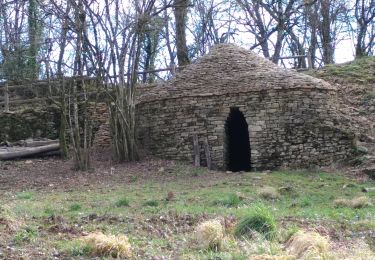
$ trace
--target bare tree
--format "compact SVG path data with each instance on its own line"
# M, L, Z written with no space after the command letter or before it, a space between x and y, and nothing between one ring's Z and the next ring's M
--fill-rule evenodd
M346 17L346 13L349 12L346 1L340 0L318 0L316 4L318 5L318 14L320 18L318 21L318 30L320 39L321 51L322 60L324 64L329 64L334 63L334 58L335 50L337 43L342 39L339 37L346 33L347 30L345 22Z
M142 49L146 37L147 31L153 19L159 15L165 8L165 6L158 9L155 5L156 0L133 1L130 7L120 0L111 1L105 0L105 7L89 8L89 1L86 5L91 24L95 24L101 28L93 32L94 41L89 44L88 51L94 53L97 58L97 63L101 64L101 78L110 83L107 87L107 93L112 101L109 102L110 110L110 121L114 153L114 158L119 162L136 160L138 157L135 139L135 133L136 129L135 120L135 91L138 80L138 70L140 63ZM99 37L99 33L106 41L95 40Z
M356 57L368 55L374 52L375 27L375 0L356 0L354 9L355 11L355 18L357 23L356 44Z
M282 50L283 45L286 35L292 31L293 27L297 25L300 17L298 11L303 7L304 3L298 0L290 0L286 1L278 0L270 0L264 1L256 0L252 1L240 0L235 0L245 15L245 18L239 21L248 28L249 32L255 37L256 41L250 49L254 49L260 46L264 57L269 58L275 63L278 63ZM271 55L271 50L273 50L272 58Z
M159 51L160 41L161 35L164 25L163 17L156 16L151 18L150 22L145 26L144 40L145 40L142 50L142 69L147 72L143 74L142 79L143 83L152 83L155 79L155 75L146 71L150 71L155 70L156 62L156 58Z
M226 1L218 0L220 1L212 0L193 0L193 7L190 12L188 29L194 40L192 46L195 56L201 56L205 54L209 51L210 47L216 44L229 42L235 34L236 29L234 25L234 20L232 14L234 10L233 3Z
M29 71L27 69L27 41L27 2L23 1L10 1L0 0L0 22L1 26L0 39L0 44L1 58L0 65L1 73L5 79L15 82L21 82L28 78Z
M251 49L254 49L260 46L264 57L270 58L270 50L268 41L270 37L277 29L272 26L273 20L268 18L265 14L265 11L262 7L262 1L258 0L251 1L243 0L235 0L238 4L245 16L244 18L237 18L237 22L245 26L248 30L255 38L256 42L252 45Z

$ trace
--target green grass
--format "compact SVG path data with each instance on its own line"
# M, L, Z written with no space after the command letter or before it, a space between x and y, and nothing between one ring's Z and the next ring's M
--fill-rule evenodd
M308 197L303 197L301 198L300 198L298 202L298 206L302 207L300 208L310 207L312 204L312 202L310 198Z
M231 194L226 195L223 199L219 199L215 201L214 201L213 205L216 205L230 207L237 207L242 203L242 199L236 194L231 193Z
M115 206L118 207L128 207L129 205L129 200L126 198L122 198L120 199L115 202Z
M241 218L239 222L236 226L234 232L237 237L247 236L252 237L253 232L255 231L263 235L266 239L271 240L275 238L277 233L277 226L276 221L270 210L260 203L259 205L256 205L249 209L245 216Z
M158 207L159 206L159 202L155 200L149 200L145 202L144 205L147 206L154 207Z
M27 227L23 229L18 231L15 235L13 241L14 243L18 245L27 242L32 242L36 239L37 235L37 231L31 228Z
M145 179L139 178L134 182L122 183L109 189L106 185L89 188L81 187L68 191L39 191L35 190L19 193L6 192L0 198L0 205L4 205L17 220L23 220L20 228L12 233L0 229L0 236L16 244L19 251L23 248L35 248L49 252L57 249L65 258L85 255L91 250L74 240L82 234L98 231L108 234L127 234L135 251L142 254L141 258L147 259L153 256L171 255L175 252L196 259L210 259L210 257L221 257L225 259L247 259L249 255L247 251L235 246L220 252L203 252L192 247L192 236L194 229L202 220L213 219L219 217L234 217L238 222L243 219L251 219L252 215L259 216L252 229L262 232L269 238L274 238L276 232L283 233L281 240L285 240L299 228L299 220L310 225L321 225L343 232L362 232L374 229L375 223L373 216L375 206L357 209L345 207L334 208L333 201L338 198L350 199L362 195L362 188L375 187L375 181L361 183L338 174L315 171L278 171L265 174L254 172L239 174L223 174L178 164L173 168L168 170L168 174L175 177L167 181L155 178ZM259 187L268 186L278 189L282 187L290 187L278 200L270 200L263 199L258 195ZM375 190L365 194L375 204ZM166 202L167 192L174 192L173 200ZM270 232L264 231L262 223L266 223ZM274 222L283 222L275 231ZM255 205L266 205L258 210ZM194 171L199 172L197 177ZM244 226L249 225L243 221Z
M356 59L349 63L334 65L327 65L322 69L317 72L311 71L306 73L319 77L333 76L347 83L355 83L364 84L375 83L375 77L374 73L375 69L375 56L369 57L364 57Z
M24 200L28 200L33 198L33 193L31 192L22 192L20 193L19 193L15 196L19 199Z
M74 203L70 205L69 208L70 211L80 211L82 209L82 205L79 203Z
M55 213L53 209L49 207L46 207L44 210L44 212L45 214L50 216L53 215L55 214L53 213Z
M62 253L63 252L69 255L74 256L87 256L91 253L93 249L88 245L79 240L69 240L67 241L58 241L57 245L60 249Z

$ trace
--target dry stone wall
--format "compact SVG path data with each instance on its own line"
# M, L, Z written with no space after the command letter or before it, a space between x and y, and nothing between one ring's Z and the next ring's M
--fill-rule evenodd
M138 142L145 150L159 157L193 162L193 135L198 135L201 151L202 164L205 164L203 141L206 137L208 140L213 167L219 169L225 169L225 123L231 107L238 107L245 117L249 127L252 169L271 169L281 167L303 167L328 165L335 161L346 158L351 152L353 135L340 128L340 121L335 114L335 107L336 91L328 89L296 89L282 90L273 89L252 91L245 93L204 96L171 98L144 102L137 105Z
M59 109L55 106L45 106L47 107L31 108L20 110L16 112L10 113L0 113L0 143L6 141L12 142L22 140L29 138L40 138L38 137L54 139L58 138L58 130L60 126L60 113Z
M110 127L109 122L109 114L108 107L106 103L102 102L103 103L95 103L90 109L92 116L93 121L95 122L94 133L94 138L93 143L94 147L101 149L102 148L109 148L111 145Z

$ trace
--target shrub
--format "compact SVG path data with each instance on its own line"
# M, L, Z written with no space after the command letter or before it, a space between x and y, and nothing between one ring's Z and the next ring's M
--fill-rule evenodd
M235 228L235 234L237 237L246 236L251 236L254 231L264 235L266 239L271 240L275 238L277 229L275 220L273 216L267 208L262 205L258 205L250 209L246 216L242 218Z
M92 254L100 257L105 256L109 256L119 258L128 258L128 259L132 257L132 249L127 237L124 235L105 235L100 232L96 233L92 233L80 239L85 242L88 247L91 248L91 252Z
M260 197L262 197L264 199L276 199L280 197L280 195L276 189L273 187L268 186L261 188L258 192Z
M328 257L329 242L326 238L315 232L307 232L299 231L290 238L285 247L287 253L294 256L298 259L316 259L317 257L325 259Z
M115 202L115 206L118 207L125 207L123 206L127 207L129 206L129 202L127 198L123 198L119 199L119 200Z
M196 239L199 245L202 249L209 250L219 251L222 245L224 237L223 227L220 222L221 221L215 220L211 220L200 223L196 229Z

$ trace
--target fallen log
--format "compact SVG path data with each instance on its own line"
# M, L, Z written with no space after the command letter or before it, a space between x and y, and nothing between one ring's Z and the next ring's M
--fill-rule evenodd
M39 147L48 145L53 144L58 144L59 142L59 140L25 140L24 146L25 145L27 147Z
M36 147L25 147L9 148L2 150L0 148L0 160L10 160L14 159L30 157L40 155L51 152L60 150L60 145L58 144L51 144L49 145L42 146Z

